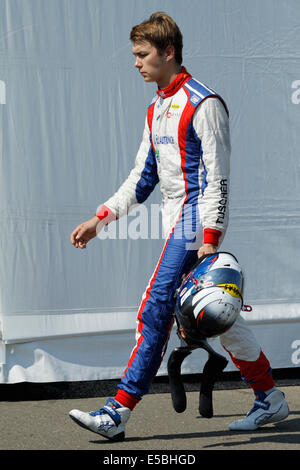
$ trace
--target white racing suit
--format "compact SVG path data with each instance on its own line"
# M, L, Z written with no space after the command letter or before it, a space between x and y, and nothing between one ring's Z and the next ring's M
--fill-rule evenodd
M159 181L163 200L162 219L166 241L156 267L144 294L138 311L136 345L131 354L128 365L119 385L116 400L131 409L147 393L160 365L173 321L175 291L179 285L183 274L188 272L197 259L197 249L204 243L219 245L224 236L228 221L229 163L230 155L230 141L228 112L224 101L214 91L192 78L183 67L181 72L167 88L158 91L148 109L143 137L136 159L135 167L117 192L105 203L97 214L103 225L126 214L133 205L144 202ZM236 366L240 369L243 378L256 390L267 390L274 385L269 362L241 315L231 329L220 337L221 344L227 350Z

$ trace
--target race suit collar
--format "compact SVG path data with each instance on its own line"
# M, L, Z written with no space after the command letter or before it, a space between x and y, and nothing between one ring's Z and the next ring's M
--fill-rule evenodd
M186 82L188 80L192 77L191 76L183 66L182 66L181 70L174 80L166 87L162 89L158 89L157 92L158 95L163 98L167 98L175 94Z

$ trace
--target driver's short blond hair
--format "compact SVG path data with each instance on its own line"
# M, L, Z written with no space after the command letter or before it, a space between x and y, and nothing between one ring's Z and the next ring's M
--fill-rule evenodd
M130 34L130 39L133 43L137 43L146 41L151 43L156 48L161 55L168 45L174 46L175 52L175 60L180 66L182 63L182 55L183 41L182 34L177 24L170 16L163 12L156 12L151 15L149 19L144 21L140 24L133 27Z

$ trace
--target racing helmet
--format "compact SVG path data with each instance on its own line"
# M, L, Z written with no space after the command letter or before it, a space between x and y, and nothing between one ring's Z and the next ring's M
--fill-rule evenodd
M185 276L177 292L176 306L175 311L178 326L182 336L187 343L194 344L207 338L218 336L226 331L233 325L239 314L243 305L243 277L242 270L237 260L231 253L219 252L214 254L205 256L200 258L189 274Z

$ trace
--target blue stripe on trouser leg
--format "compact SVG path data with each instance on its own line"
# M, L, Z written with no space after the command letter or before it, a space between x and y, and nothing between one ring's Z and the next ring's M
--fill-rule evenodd
M138 329L141 335L129 361L129 365L118 387L139 399L149 391L149 387L161 364L162 356L169 334L170 327L172 323L175 304L174 294L180 283L182 275L188 272L197 259L197 253L196 246L190 244L195 238L195 228L199 228L196 233L200 233L199 222L195 221L191 211L186 210L166 243L156 270L150 282L149 287L146 292L146 302L142 302L139 314L139 325Z

